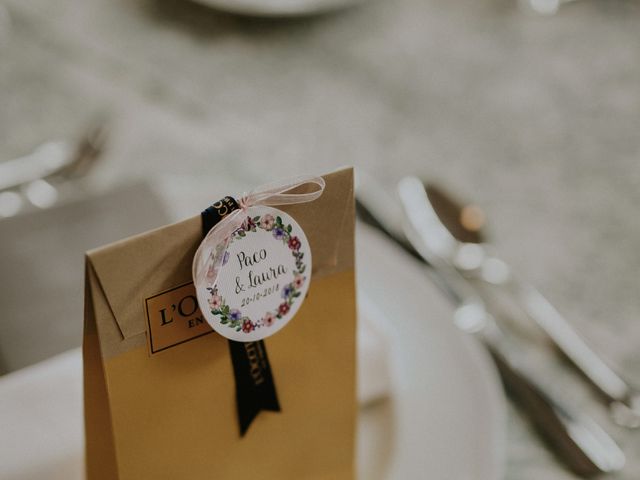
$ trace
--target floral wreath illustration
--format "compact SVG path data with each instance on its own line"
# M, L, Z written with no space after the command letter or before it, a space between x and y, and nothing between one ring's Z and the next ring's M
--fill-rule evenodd
M297 236L292 236L292 228L291 224L284 225L281 217L267 213L261 216L246 217L241 226L230 236L228 245L238 238L245 238L248 232L256 232L258 228L272 232L273 237L280 241L290 249L295 262L294 278L292 282L284 286L282 290L282 301L276 309L268 312L259 320L253 322L248 316L244 316L239 309L231 309L223 297L218 294L217 286L207 287L210 294L208 301L211 313L219 318L221 324L245 333L249 333L261 327L270 327L275 324L276 320L281 318L289 312L296 299L301 295L300 291L306 279L303 275L306 269L306 265L303 261L304 253L300 252L301 242ZM229 253L225 250L222 266L227 263ZM215 276L215 271L211 270L207 273ZM221 249L215 255L222 254Z

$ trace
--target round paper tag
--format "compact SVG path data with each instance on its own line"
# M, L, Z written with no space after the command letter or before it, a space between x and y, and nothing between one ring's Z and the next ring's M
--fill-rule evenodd
M295 220L284 212L267 206L254 206L247 209L242 225L230 236L228 246L218 269L215 285L196 285L197 297L206 320L216 332L232 340L247 342L266 338L281 329L294 317L304 300L310 283L311 271L311 252L306 236ZM211 258L204 267L209 269L215 260Z

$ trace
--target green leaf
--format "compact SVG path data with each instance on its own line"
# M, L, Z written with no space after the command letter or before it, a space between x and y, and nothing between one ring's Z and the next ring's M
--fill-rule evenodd
M289 224L287 227L287 232L291 233L292 231L292 226Z
M254 222L258 222L260 220L260 216L254 216L253 219Z
M301 294L300 292L296 292L293 296L295 299L295 297L299 297Z
M282 218L279 216L277 216L276 219L276 223L281 226L282 224Z

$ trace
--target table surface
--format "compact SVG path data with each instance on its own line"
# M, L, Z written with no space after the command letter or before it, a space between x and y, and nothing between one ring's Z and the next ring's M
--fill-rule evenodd
M0 22L0 88L2 93L0 159L23 155L46 139L74 136L91 119L106 112L113 121L110 147L96 174L105 185L159 173L170 182L181 182L190 175L209 178L220 172L248 188L276 178L352 164L372 172L390 185L403 174L413 173L437 179L485 208L499 251L540 288L598 350L633 383L640 386L640 307L638 287L640 224L637 207L640 203L640 5L630 1L580 1L563 7L557 16L543 17L525 13L511 0L367 0L359 7L315 18L279 20L234 17L179 0L31 0L5 0ZM595 417L620 442L628 456L627 469L615 478L632 480L640 477L640 434L613 426L595 395L531 333L532 350L527 355L546 384ZM509 425L507 479L572 479L540 444L525 422L512 410Z

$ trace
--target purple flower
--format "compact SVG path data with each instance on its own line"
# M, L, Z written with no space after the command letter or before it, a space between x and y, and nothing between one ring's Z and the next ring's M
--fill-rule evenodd
M230 255L228 250L226 250L224 254L222 264L223 266L226 265Z
M277 239L281 239L284 235L285 233L283 229L279 227L273 229L273 236Z
M241 318L241 314L240 310L236 309L232 309L229 313L229 318L234 321L238 320Z
M289 284L284 287L282 293L282 298L286 299L287 298L290 296L293 291L293 289L291 285Z

